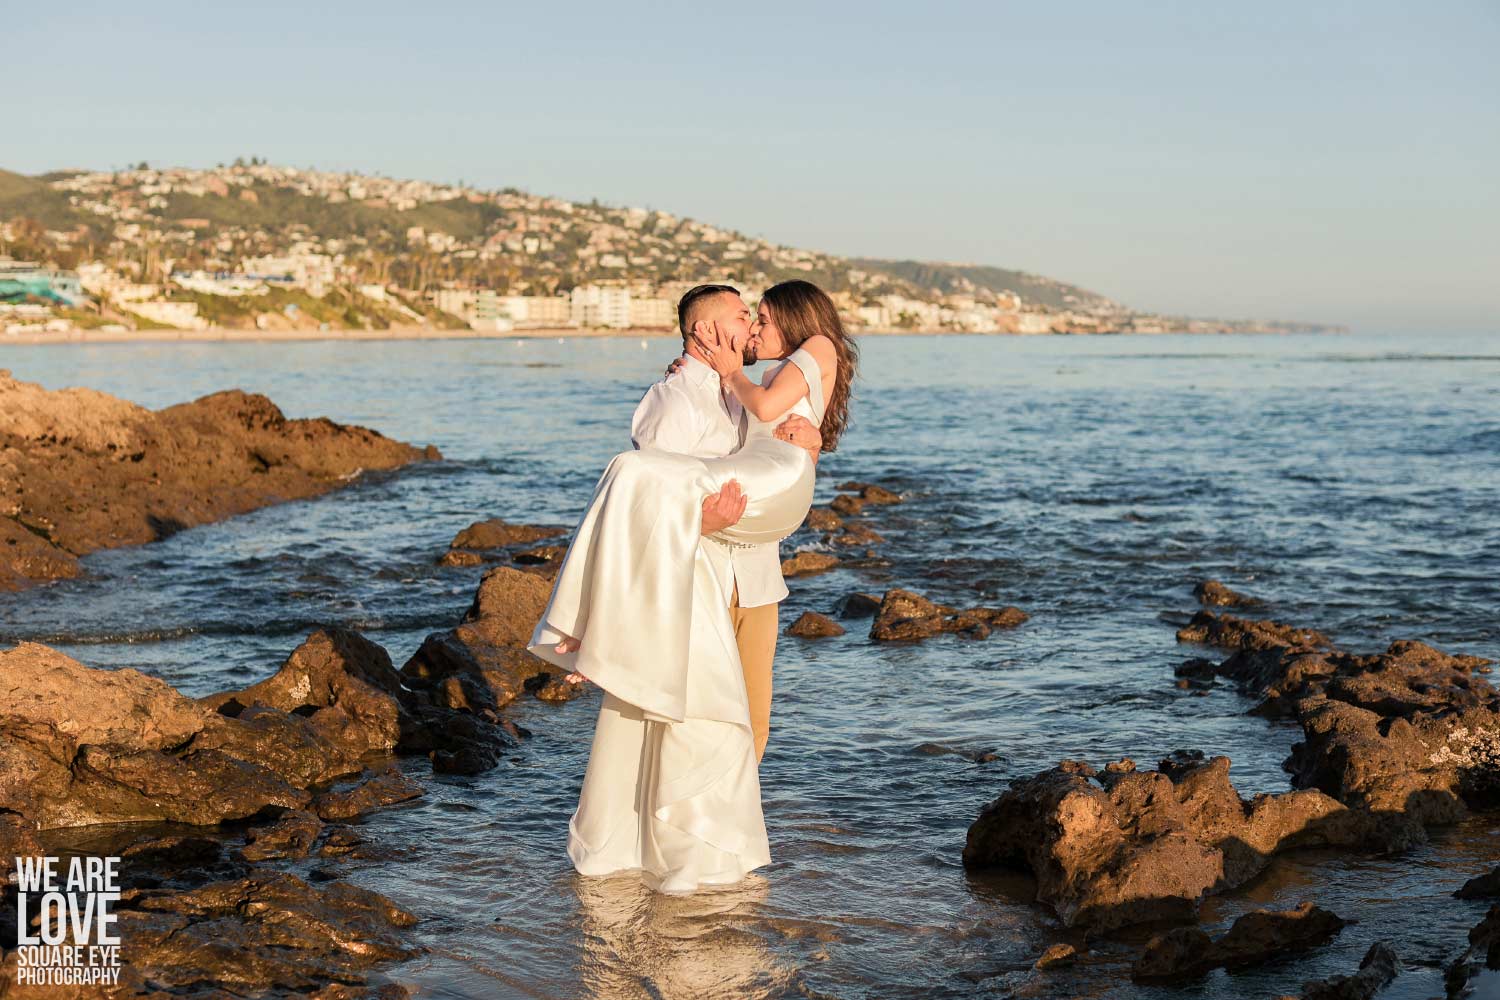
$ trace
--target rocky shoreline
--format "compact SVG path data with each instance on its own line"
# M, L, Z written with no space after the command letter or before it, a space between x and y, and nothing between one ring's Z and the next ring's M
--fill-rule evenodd
M378 981L377 967L419 954L404 931L420 920L379 894L339 880L339 861L381 851L353 826L363 814L423 796L425 788L396 766L397 756L426 756L434 772L474 774L493 768L531 735L505 717L503 707L522 696L565 701L579 692L523 647L551 589L546 573L497 565L483 576L468 614L451 630L433 634L398 671L385 649L354 631L329 626L311 633L272 675L250 686L194 699L137 670L95 670L43 644L24 642L0 653L0 881L0 942L11 955L0 971L0 996L137 997L164 991L202 995L204 983L217 983L222 995L352 997L407 996L405 987ZM68 833L86 834L91 852L121 855L127 880L119 906L121 933L130 943L118 987L80 989L16 986L13 857L34 854ZM277 867L280 862L322 858L316 885ZM540 529L521 526L491 557L502 558ZM497 537L472 530L455 540Z
M330 626L309 633L272 675L246 687L191 699L137 670L95 670L49 647L30 642L0 652L0 867L9 884L11 858L67 843L126 857L129 880L119 908L128 966L112 992L33 991L38 996L257 995L338 998L408 995L380 970L421 953L410 932L424 917L342 879L343 860L381 854L359 831L360 816L423 796L411 762L436 774L479 775L524 752L528 734L506 712L520 698L566 703L582 691L523 648L546 601L569 529L491 519L465 527L434 560L438 573L481 573L469 608L452 627L428 634L404 663L357 631ZM1269 606L1209 579L1193 590L1202 610L1176 618L1178 642L1201 648L1162 679L1191 695L1222 683L1253 702L1249 713L1297 725L1301 735L1285 761L1289 790L1245 798L1230 779L1231 759L1184 748L1147 767L1127 758L1097 765L1073 759L1011 781L970 823L961 857L967 871L1019 870L1034 884L1036 903L1086 945L1055 944L1035 960L1037 982L1085 957L1087 940L1140 941L1128 974L1140 983L1191 983L1220 968L1239 970L1320 948L1349 923L1311 898L1290 909L1255 909L1216 931L1198 924L1203 899L1244 890L1286 853L1315 848L1362 856L1397 855L1425 842L1431 831L1500 805L1500 692L1488 681L1492 663L1403 639L1374 654L1346 651L1319 630L1247 616ZM3 476L27 477L10 516L12 562L0 562L0 588L78 574L77 556L106 545L138 543L270 503L331 489L362 468L390 468L440 455L329 421L287 421L265 397L225 392L154 413L83 389L48 393L1 375L0 390L44 405L47 422L0 417L0 495L12 496ZM850 481L811 514L783 568L791 584L786 634L804 643L989 642L1029 621L1021 608L950 606L904 586L849 590L829 606L809 607L800 581L843 569L887 580L881 549L903 529L889 513L910 499L888 485ZM1371 998L1400 974L1399 941L1376 941L1350 974L1304 984L1303 1000ZM1454 947L1446 978L1449 997L1463 996L1473 978L1500 965L1500 904ZM97 477L108 511L73 510L66 485ZM1459 890L1462 899L1500 899L1500 867ZM14 956L0 968L0 996L32 996L14 985ZM0 895L0 930L14 927L14 885ZM923 743L919 753L955 753L989 764L998 757ZM310 878L284 867L317 858Z
M1190 658L1175 668L1179 687L1193 689L1225 678L1257 702L1251 714L1296 720L1304 734L1284 763L1294 790L1244 800L1228 781L1229 759L1180 750L1146 771L1127 758L1099 770L1076 760L1013 782L970 826L962 860L971 869L1002 867L1026 871L1036 880L1038 902L1052 908L1064 925L1102 933L1134 925L1193 924L1203 897L1244 886L1283 851L1319 846L1369 854L1398 854L1426 840L1429 830L1500 805L1497 745L1500 735L1500 694L1485 677L1493 665L1481 657L1449 655L1416 641L1394 641L1385 652L1361 655L1340 650L1319 631L1204 609L1178 630L1177 641L1228 651L1226 659ZM1248 913L1217 941L1193 926L1179 926L1151 938L1131 973L1142 981L1198 978L1220 964L1240 967L1308 948L1335 935L1344 922L1309 902L1298 911ZM1369 997L1395 977L1399 968L1391 942L1377 942L1356 974L1305 986L1304 998ZM1499 907L1476 930L1447 971L1449 997L1463 996L1466 983L1494 953L1500 959ZM1207 580L1195 589L1200 602L1211 607L1252 607L1261 603ZM1499 870L1464 887L1473 896L1500 895Z
M283 501L313 497L347 484L360 474L443 457L436 447L417 448L363 427L340 424L326 418L288 419L268 398L235 389L154 411L94 390L75 388L49 391L0 369L0 592L81 575L80 557L96 550L155 541L189 527L206 524Z

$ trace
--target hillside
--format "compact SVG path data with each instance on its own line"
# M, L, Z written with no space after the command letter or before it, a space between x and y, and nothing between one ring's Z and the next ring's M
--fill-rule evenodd
M108 271L99 281L155 290L157 305L192 299L178 275L222 275L279 268L278 274L317 299L336 292L340 304L317 309L291 302L311 321L382 324L397 316L471 325L486 318L480 295L552 299L583 287L624 287L641 305L636 319L571 317L574 324L671 326L671 303L691 284L709 280L731 282L751 292L788 278L806 278L833 294L848 322L859 328L1016 333L1263 329L1274 325L1151 317L1059 279L987 265L843 257L785 246L672 213L450 184L282 167L254 160L210 169L139 167L117 172L58 171L33 178L0 170L0 254L73 269L88 265ZM220 322L264 323L265 302L213 302L214 291L198 281L200 316ZM169 323L181 310L146 309ZM380 304L394 295L395 314Z
M987 265L854 258L849 261L854 266L891 275L915 286L941 294L974 294L977 290L1014 294L1022 300L1054 309L1112 310L1120 308L1103 296L1054 279Z

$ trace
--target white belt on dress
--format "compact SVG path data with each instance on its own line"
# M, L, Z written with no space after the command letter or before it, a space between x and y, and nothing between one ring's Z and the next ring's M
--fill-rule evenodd
M743 543L721 538L716 535L703 536L709 539L724 547L729 548L748 549L757 547L757 543Z

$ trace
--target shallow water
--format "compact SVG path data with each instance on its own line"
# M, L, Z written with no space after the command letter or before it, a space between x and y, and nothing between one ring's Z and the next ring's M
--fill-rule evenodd
M336 870L427 917L416 933L433 951L390 972L430 997L948 996L1270 997L1327 974L1352 973L1371 941L1393 938L1406 969L1386 997L1438 996L1442 971L1486 906L1448 898L1454 887L1500 859L1500 823L1478 818L1395 860L1310 852L1284 858L1252 886L1204 905L1210 929L1255 906L1314 900L1359 923L1310 956L1177 989L1133 987L1122 979L1139 937L1087 942L1093 951L1075 968L1038 974L1029 965L1053 941L1085 942L1029 903L1024 878L966 873L958 860L969 821L1008 781L1072 756L1101 764L1126 754L1145 764L1178 747L1231 755L1242 794L1288 788L1281 766L1296 729L1244 715L1249 702L1223 687L1201 696L1174 688L1171 668L1185 656L1163 616L1193 611L1192 583L1209 576L1267 599L1273 616L1324 630L1349 649L1371 650L1399 637L1496 658L1500 650L1500 337L1337 337L867 338L850 434L821 465L820 499L849 477L897 484L908 502L877 515L888 565L793 581L782 623L854 591L906 586L952 604L1019 604L1032 620L980 643L950 636L913 646L873 645L858 622L845 637L814 642L782 637L762 787L774 862L738 889L683 899L645 894L632 879L580 880L562 850L587 757L598 693L560 707L523 699L511 714L536 735L495 771L473 778L433 777L421 758L403 764L430 794L364 821L391 858L340 863ZM572 524L609 455L628 445L629 413L676 347L672 341L494 341L0 347L0 366L52 388L85 384L158 408L228 386L267 393L290 416L325 415L443 450L445 461L362 477L348 489L85 559L90 576L0 598L0 638L48 641L93 666L135 666L198 695L268 675L311 629L330 622L361 629L403 663L428 632L452 626L468 606L481 571L433 565L456 531L479 517ZM991 763L917 751L923 743L999 754Z

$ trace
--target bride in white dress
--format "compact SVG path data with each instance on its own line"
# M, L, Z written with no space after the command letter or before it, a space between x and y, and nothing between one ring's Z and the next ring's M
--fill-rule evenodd
M694 328L701 351L742 404L747 423L743 447L724 458L706 460L653 449L618 454L605 470L561 564L549 603L530 640L531 653L597 683L604 693L580 800L569 824L568 853L579 873L593 877L638 869L652 889L686 893L703 886L732 884L770 860L745 683L728 609L730 598L722 572L701 545L702 501L733 478L749 500L741 520L718 535L730 542L775 542L795 532L807 515L813 495L814 465L808 451L773 436L775 425L794 412L820 426L824 451L832 451L847 419L847 399L858 354L827 295L806 281L790 281L766 290L753 330L761 356L785 356L757 385L743 374L740 354L713 330Z

